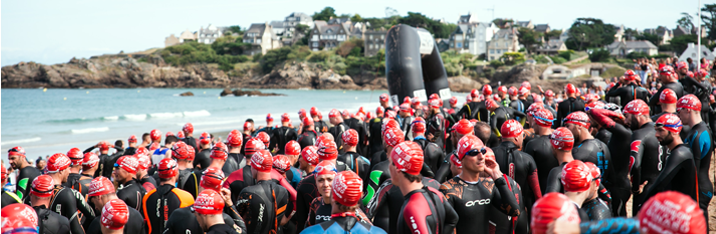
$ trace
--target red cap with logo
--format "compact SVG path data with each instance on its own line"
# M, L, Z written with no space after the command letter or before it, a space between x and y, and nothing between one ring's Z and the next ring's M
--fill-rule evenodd
M481 90L483 95L487 96L492 94L492 88L489 84L485 84L485 86L484 84Z
M195 156L195 149L182 141L177 141L172 147L172 157L179 160L193 160Z
M431 101L430 99L428 103L431 109L432 108L436 108L436 109L441 107L442 105L442 100L438 99L431 99Z
M54 187L54 180L51 176L47 175L41 175L33 179L30 193L35 196L40 197L49 197L53 195Z
M525 87L520 87L518 90L519 95L525 95L529 94L529 90Z
M152 151L160 148L160 147L159 143L155 142L151 144L149 150Z
M384 108L380 106L378 108L377 106L375 113L378 115L380 115L384 113Z
M246 143L244 151L245 151L246 155L252 155L257 151L265 149L265 146L262 141L256 138L250 138Z
M525 114L531 117L533 116L534 111L538 110L539 109L544 109L544 103L538 102L536 102L532 104L526 109L528 110L525 110Z
M47 172L48 174L55 173L59 172L66 169L70 166L71 162L71 160L65 154L61 153L57 153L50 156L50 157L47 161L47 167L46 165Z
M162 135L161 131L157 129L153 129L150 133L150 137L152 141L157 141L161 139Z
M486 108L491 111L492 111L493 108L497 108L499 107L497 103L492 99L486 99L485 102Z
M299 143L294 140L290 140L285 146L284 150L286 155L300 155L301 151L301 147Z
M313 120L310 118L306 117L302 119L302 122L303 126L310 126L314 124Z
M680 69L688 68L688 65L686 61L680 61L676 63L676 68L677 70Z
M634 115L649 115L649 107L643 100L639 99L637 99L630 101L624 108L624 113L626 113Z
M248 121L246 121L243 126L243 130L246 131L252 130L253 126L253 123Z
M289 159L284 155L277 155L273 157L273 168L275 169L282 174L284 174L290 169L291 163Z
M699 204L688 196L676 191L667 191L656 194L645 202L637 216L639 221L639 232L647 234L663 233L684 234L694 234L707 233L707 226L703 211L700 209Z
M551 90L546 90L545 92L545 96L550 97L554 97L555 95L555 93Z
M151 166L151 159L148 155L144 154L136 154L136 153L132 156L135 157L137 159L138 165L137 170L146 170L150 168Z
M270 172L273 166L273 158L268 150L262 149L254 153L251 157L251 167L255 169L260 172L264 172L266 173Z
M337 158L338 154L337 146L333 140L324 139L324 140L319 141L317 145L317 153L320 160L334 160Z
M186 133L187 134L192 134L194 130L194 128L192 124L188 122L184 125L183 126L182 131Z
M329 118L340 117L341 117L341 113L336 109L331 109L329 112Z
M457 97L454 97L454 96L450 98L449 101L450 105L453 106L457 105L458 101Z
M542 234L547 233L548 225L556 220L565 221L565 222L578 225L581 221L577 209L566 195L556 192L552 192L546 194L541 198L535 202L532 209L530 226L534 234Z
M508 90L506 86L499 86L497 90L499 94L507 94Z
M379 100L382 102L387 102L389 99L389 95L385 93L384 93L379 96Z
M391 128L400 128L400 126L396 120L390 118L386 118L383 120L383 124L381 127L381 134L384 134L385 130Z
M334 175L338 172L336 168L334 163L331 161L325 160L317 164L313 172L316 177L318 176L325 175Z
M266 121L269 122L273 121L274 119L269 112L266 117Z
M265 146L270 144L270 137L267 133L262 131L257 134L255 138L257 138L263 142Z
M169 131L165 134L165 137L174 136L176 136L173 132Z
M452 154L450 158L451 163L454 165L459 168L462 168L462 164L460 160L461 159L458 159L457 155L453 154Z
M564 127L559 127L551 134L550 139L553 148L556 149L567 151L571 151L573 147L574 143L574 139L573 135L570 130Z
M458 134L465 135L472 134L474 131L474 126L471 122L466 119L463 119L459 121L453 126L452 130L458 133Z
M72 165L81 165L84 158L84 157L81 150L78 148L73 148L68 151L67 156L70 158Z
M117 230L122 229L128 221L129 217L129 211L128 207L125 202L119 199L112 199L103 206L101 217L101 225L108 229Z
M521 124L516 120L512 119L510 119L503 123L501 127L500 132L503 138L511 138L520 136L523 132L523 128Z
M669 104L673 104L677 102L677 96L675 92L671 89L667 88L665 88L661 93L659 97L659 102L662 103Z
M592 177L596 183L597 186L599 186L601 177L601 172L599 168L593 163L589 162L584 162L587 166Z
M478 138L474 135L465 135L458 141L458 145L457 154L459 160L461 161L468 152L474 149L481 149L484 147L484 143Z
M357 205L363 195L362 190L363 186L363 182L361 178L355 173L351 171L344 171L337 174L334 179L332 183L331 193L333 198L336 202L345 206L353 206Z
M383 138L387 146L392 147L394 147L400 143L404 141L404 136L403 131L397 128L389 128L385 130L383 134Z
M220 191L223 185L223 182L225 178L225 175L221 169L222 168L214 167L208 167L202 174L201 179L200 186L205 189L209 189L214 190L218 192Z
M99 162L99 158L96 154L92 152L89 152L84 154L83 160L82 162L83 170L88 170L97 166Z
M526 89L531 90L531 83L530 85L529 81L524 81L521 83L521 87L525 87Z
M210 153L210 157L222 160L227 160L228 156L228 149L224 143L220 142L217 142L212 148Z
M25 157L25 152L24 148L20 147L19 145L8 150L8 155L11 156L15 155Z
M38 217L36 212L33 208L28 205L23 204L19 203L15 203L6 206L2 208L0 212L2 217L2 225L0 231L4 234L38 234Z
M406 103L404 103L399 106L400 107L400 111L403 112L412 112L412 109L410 105Z
M678 133L682 132L681 131L683 126L680 119L677 115L669 113L667 113L659 117L655 123L655 127L662 127L671 132Z
M569 114L563 121L565 124L568 123L575 124L584 128L589 129L591 123L590 122L588 115L584 112L580 111L576 111Z
M223 197L216 191L209 189L207 189L198 194L193 205L194 210L198 213L204 215L218 215L222 214L225 204Z
M561 174L561 182L564 188L565 192L583 192L589 189L592 180L594 179L592 175L590 170L585 163L579 160L573 160L565 165L562 169Z
M288 113L283 113L281 116L281 121L282 123L289 122L290 122L290 117ZM312 115L313 117L313 114Z
M104 151L109 150L112 146L109 142L105 141L101 141L99 144L100 151Z
M358 143L359 137L357 131L353 129L348 129L342 133L341 137L344 143L348 144L350 146L356 146Z
M130 156L122 156L117 160L116 165L120 168L132 174L135 174L137 170L138 166L138 161L136 157Z
M554 119L551 111L548 110L543 108L541 108L534 111L533 111L531 116L532 116L536 124L545 127L551 127L553 123ZM533 105L530 106L534 106L534 103Z
M567 84L565 87L565 93L568 94L573 94L577 93L577 88L572 84Z
M674 71L673 67L666 65L668 66L664 66L659 69L659 74L662 75L668 75L666 76L674 75L675 72Z
M136 143L137 141L137 137L134 135L132 135L128 138L128 142L132 143Z
M211 136L208 132L204 132L200 135L199 142L200 140L200 144L206 145L211 143Z
M629 69L624 74L624 79L628 81L632 81L636 80L637 76L637 75L633 70Z
M702 105L700 101L695 95L691 94L687 94L680 98L677 102L677 111L678 111L683 108L692 110L697 111L701 111L701 109Z
M314 166L318 164L319 162L317 151L317 147L315 146L308 146L304 148L303 148L301 152L301 156L305 161Z
M478 97L480 95L481 95L477 89L472 89L469 96L473 98Z
M185 137L185 135L183 131L178 131L176 137L180 139L184 139Z
M424 158L422 148L416 142L405 141L395 146L390 154L393 163L398 170L413 175L419 175L423 165Z
M88 196L97 196L115 193L115 189L113 184L109 179L105 177L100 176L93 179L92 180L89 186L88 191Z
M415 133L425 133L426 129L426 125L425 120L421 117L416 117L411 124L411 130Z
M157 172L159 177L162 178L171 178L177 175L178 175L178 166L175 160L171 158L163 158L159 163Z

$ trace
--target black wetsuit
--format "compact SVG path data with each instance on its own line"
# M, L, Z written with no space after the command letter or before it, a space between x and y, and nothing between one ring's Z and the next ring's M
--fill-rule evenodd
M368 205L369 201L376 195L379 188L385 181L391 178L389 171L389 162L388 160L373 164L369 176L369 180L363 183L367 183L366 192L362 201L363 205Z
M469 182L465 181L458 176L451 179L441 185L440 191L445 194L447 201L455 210L460 217L466 217L459 220L456 226L456 233L488 233L491 205L497 208L506 215L516 218L520 215L519 205L513 192L507 182L507 174L504 174L502 178L495 180L481 176L477 182Z
M569 97L558 104L557 115L552 128L557 128L562 126L562 120L571 113L577 111L584 111L585 107L584 103L581 99L577 99Z
M415 138L414 137L413 142L414 142L421 146L423 150L424 162L432 172L437 172L440 166L440 162L444 157L445 154L441 148L436 144L428 141L423 136L419 136Z
M460 119L477 119L484 122L489 122L490 118L489 112L487 109L484 101L480 102L469 102L464 105L456 115Z
M223 173L228 176L229 175L233 172L240 169L245 167L250 157L245 157L244 154L240 153L229 153L226 161L222 168Z
M637 99L642 99L645 103L648 102L649 95L649 91L640 86L634 83L629 83L618 88L609 90L605 95L605 99L616 96L620 97L620 106L625 106L631 101Z
M146 233L144 220L142 214L138 211L132 207L128 207L129 215L128 221L124 226L123 234L142 234ZM101 218L95 218L89 226L86 233L90 234L91 233L101 233Z
M628 178L630 161L630 156L626 152L629 152L632 138L632 132L622 125L611 122L611 126L601 126L611 132L612 134L608 144L607 143L610 152L623 152L625 153L612 154L612 164L614 168L614 176L610 176L612 180L603 181L602 185L607 188L612 195L613 201L612 208L613 216L626 216L626 203L631 195L631 183Z
M166 221L168 220L169 216L174 210L190 206L194 201L193 197L187 192L168 184L164 184L159 186L154 190L150 191L143 197L142 208L143 215L145 219L148 234L160 234L166 229Z
M142 185L135 179L132 179L127 182L119 186L119 187L116 193L117 197L125 202L127 206L131 207L140 211L141 211L142 199L146 191Z
M328 132L329 128L329 126L325 121L321 120L317 121L314 121L314 126L316 134L317 133L321 133Z
M88 220L93 220L95 216L93 208L87 203L82 195L75 190L59 185L55 185L49 209L65 217L69 220L71 232L72 234L81 233L79 234L85 233L80 220L80 213Z
M372 155L377 152L383 150L382 144L383 140L382 139L381 131L382 125L382 118L373 118L367 122L369 134L368 141L369 147L368 145L369 150L367 155Z
M459 218L457 214L446 197L437 189L431 187L423 186L422 189L413 190L404 196L404 202L400 210L396 232L400 234L431 233L452 233L458 223Z
M91 181L93 178L87 175L80 174L76 173L71 173L68 177L67 181L64 185L65 187L69 187L79 192L84 196L82 197L86 197L89 189L89 185Z
M195 158L193 162L193 166L194 168L198 168L205 169L210 165L211 161L210 154L211 156L211 148L206 148L208 149L202 149L195 154Z
M597 139L592 138L584 140L574 147L572 153L574 159L579 160L585 162L590 162L596 165L600 169L601 173L601 177L607 179L605 180L610 180L613 175L615 174L610 152L608 146L603 142Z
M144 175L142 178L138 179L141 186L144 187L145 191L149 191L154 190L157 186L158 185L154 177L147 174L148 175Z
M166 225L167 229L161 234L197 234L204 233L197 220L194 211L190 210L194 207L190 207L180 208L171 213ZM242 218L237 213L234 208L225 205L224 212L222 214L224 222L238 233L246 233L246 228ZM237 218L232 217L228 214L236 214Z
M405 199L399 188L392 184L392 180L388 178L380 187L377 191L377 195L373 197L367 207L368 215L369 218L373 219L373 224L391 233L397 233L397 228L398 218ZM437 181L429 178L423 177L422 182L424 186L430 187L435 189L439 189L440 185Z
M713 144L712 133L708 127L707 127L705 122L701 122L693 126L688 136L684 141L685 144L689 145L694 157L694 163L697 169L697 177L699 193L699 204L705 215L707 222L708 227L708 206L713 196L714 187L709 177L710 177L709 172L712 154L714 148Z
M238 234L240 233L236 232L236 228L231 226L232 225L224 224L216 224L212 226L205 232L208 234Z
M330 203L326 204L322 196L314 198L310 205L310 209L307 220L305 226L307 228L316 224L319 224L331 220L332 210L332 206ZM355 216L357 217L359 222L371 225L373 224L363 211L359 207L355 212Z
M499 167L504 169L506 174L514 180L520 185L522 197L525 205L530 211L534 201L542 197L537 167L533 157L526 153L518 150L517 146L513 142L503 141L498 147L492 148L494 152L496 162L498 163ZM529 212L525 214L529 218Z
M1 206L0 208L3 208L8 205L18 203L23 203L21 199L15 194L4 190L3 189L0 196L1 198Z
M344 215L336 214L332 215L330 220L312 226L308 228L301 232L301 234L312 234L335 233L367 234L384 234L386 233L383 229L361 222L359 217L355 214L349 215Z
M346 152L346 153L337 157L337 161L343 162L352 171L359 175L360 178L364 181L366 181L370 172L370 161L366 158L362 156L355 152ZM363 187L367 186L366 182Z
M508 187L514 195L517 202L520 214L518 218L516 219L507 215L501 211L494 205L490 207L490 232L491 234L493 229L495 234L525 234L529 233L530 217L526 210L526 205L523 199L524 197L519 185L510 177L503 177L507 179Z
M374 153L369 160L371 161L371 171L373 167L379 163L387 160L387 153L384 151L386 150L381 150Z
M597 132L597 134L593 137L608 145L611 138L612 134L611 132L604 128L600 128Z
M367 154L366 145L366 144L368 140L368 129L366 124L359 119L355 118L351 118L346 120L345 119L345 123L350 129L354 129L358 134L359 140L358 138L357 151L358 153L363 155Z
M440 160L440 164L434 178L435 179L439 182L442 183L446 182L449 179L455 176L450 169L450 156L451 158L453 154L456 154L456 150L453 151L446 155Z
M580 209L586 213L589 219L590 220L583 220L580 222L595 221L606 219L612 217L610 208L608 204L598 197L593 199L585 201Z
M661 146L655 135L654 122L650 122L643 125L638 129L632 131L632 139L630 155L630 171L632 183L632 190L638 189L640 185L646 181L649 181L644 189L647 189L659 174L666 159L667 149ZM646 201L642 194L634 195L633 201L632 216L636 216L642 204Z
M521 118L523 124L526 117L524 113L514 110L510 108L503 107L499 107L491 113L490 125L494 133L497 134L499 133L502 126L507 120Z
M136 153L136 149L138 148L134 147L128 147L123 151L123 155L134 155Z
M275 154L284 154L284 150L285 146L288 142L292 140L296 140L298 137L297 131L295 129L284 126L274 129L269 144L268 149L272 150L277 148L278 150Z
M443 149L445 144L446 128L447 123L443 115L439 113L429 116L426 122L426 134L432 134L433 138L430 142L437 144L440 149ZM404 132L407 133L409 132Z
M524 150L525 153L531 155L537 167L538 178L540 182L546 182L549 176L550 170L555 167L559 166L558 160L554 156L552 151L552 147L550 142L549 135L543 135L535 138L528 143ZM544 193L546 190L546 183L540 183L540 190Z
M28 165L28 166L18 170L18 175L16 181L16 193L19 198L23 199L28 196L32 186L32 181L38 176L43 174L36 168Z
M38 234L70 234L70 224L69 220L65 217L59 214L48 209L43 205L41 206L34 206L33 209L35 210L38 217L39 230ZM94 233L92 232L86 232L89 233ZM100 233L99 231L95 233Z
M201 179L201 177L203 174L203 170L194 170L193 172L188 178L184 186L183 190L187 191L188 192L195 198L198 196Z
M328 132L332 134L334 136L334 140L337 146L340 151L343 144L342 136L343 132L351 128L343 122L342 122L338 124L337 124L330 128Z
M675 92L676 96L677 96L677 100L682 97L685 93L684 94L684 89L681 83L677 82L672 82L674 83L665 83L667 84L662 83L662 87L653 95L650 98L648 103L651 108L653 114L654 113L658 113L662 112L661 108L658 104L659 102L659 98L661 94L664 89L668 88Z
M525 105L520 99L516 99L511 101L508 107L514 110L525 113L525 110L530 106Z
M290 207L289 198L289 192L283 187L270 180L262 180L251 186L247 187L240 192L237 204L237 210L247 225L247 233L268 233L271 231L279 232L280 223L283 217L288 215L294 209Z
M652 185L645 193L645 201L660 192L671 190L680 192L691 197L695 201L699 202L699 191L697 191L697 170L694 161L694 157L687 144L680 144L671 151L666 159L666 162L662 171L652 184Z
M549 178L545 181L546 187L546 191L543 192L546 194L552 192L564 193L564 189L561 180L561 174L565 165L568 163L565 162L558 166L554 168L550 171ZM607 205L611 205L613 200L610 191L606 189L603 183L600 183L598 191L598 197L607 203ZM586 213L580 211L580 215L586 216Z
M299 135L297 142L298 142L302 149L306 147L314 145L317 137L317 133L314 131L308 131L304 130L301 135Z

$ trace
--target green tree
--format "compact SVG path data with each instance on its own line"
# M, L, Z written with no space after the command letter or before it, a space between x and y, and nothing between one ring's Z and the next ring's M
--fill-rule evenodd
M521 63L523 63L525 60L524 54L517 52L506 52L499 58L507 65L513 65Z
M682 17L681 18L677 20L677 25L681 26L682 27L688 31L691 31L694 27L695 29L693 22L693 17L689 14L685 12L683 12L681 13Z
M701 8L702 13L701 15L701 19L703 22L708 32L707 31L708 36L708 39L712 40L716 40L716 4L705 4L703 8Z
M510 26L510 25L514 23L514 20L510 19L501 18L497 18L492 21L496 26L500 28L506 28Z
M590 61L595 62L605 62L609 60L610 56L610 54L608 50L604 49L596 49L589 54L589 57Z
M330 19L332 17L334 18L338 16L335 13L335 9L331 7L325 7L324 9L319 12L314 13L314 15L312 15L313 20L322 20L326 21Z
M610 24L605 24L601 19L589 18L578 18L572 25L569 30L569 38L566 43L567 47L571 49L582 50L586 48L593 48L602 47L611 44L614 40L614 35L616 31L615 27Z
M439 22L419 13L412 12L408 12L408 15L398 20L398 23L409 25L414 27L418 27L423 28L429 31L436 38L448 38L450 34L456 30L457 25L453 24L444 24Z
M554 38L559 38L561 35L563 31L561 30L550 30L550 32L548 32L544 35L547 40Z
M697 43L697 35L690 34L688 35L684 35L675 37L670 40L671 51L675 52L678 54L682 53L688 46L688 43Z
M350 18L352 22L364 22L364 19L358 14L356 14L351 17Z
M527 28L523 27L518 28L519 35L518 39L519 43L524 45L528 53L533 52L536 48L536 47L541 45L542 41L540 40L542 36L541 33L537 32L532 29Z
M243 33L243 31L242 31L240 26L236 25L232 25L234 26L229 26L227 31L228 31L239 34L240 35L244 34Z
M655 34L646 33L636 36L637 41L638 40L645 40L649 41L653 44L655 45L659 45L662 38Z

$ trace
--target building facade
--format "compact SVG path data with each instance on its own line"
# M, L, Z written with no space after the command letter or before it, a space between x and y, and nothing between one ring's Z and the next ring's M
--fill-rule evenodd
M273 30L271 25L267 22L262 24L260 23L251 25L248 30L244 33L243 42L252 44L252 49L244 52L248 55L253 55L257 53L265 54L268 50L280 48L282 44L278 37L273 34Z
M387 33L387 30L382 29L380 30L369 30L365 31L364 36L364 56L368 57L375 56L379 50L385 48L385 37Z
M499 59L504 53L509 52L518 52L519 50L518 33L516 28L509 29L501 29L495 33L493 37L488 43L488 52L486 56L487 60L492 60Z
M324 49L329 49L337 47L341 43L349 39L351 35L349 27L350 27L350 21L345 22L341 23L340 21L328 21L334 23L332 24L327 23L329 22L317 20L319 21L314 21L314 26L310 33L309 42L309 47L312 51L316 51Z

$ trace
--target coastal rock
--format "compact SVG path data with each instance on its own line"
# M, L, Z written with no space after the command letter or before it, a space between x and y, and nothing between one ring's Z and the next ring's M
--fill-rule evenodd
M230 94L233 94L231 90L232 89L226 88L220 93L220 96L226 96Z
M452 77L448 78L448 80L449 86L452 91L459 92L469 92L473 89L477 89L481 87L482 85L478 82L474 80L467 77L461 76L457 76L459 77Z
M193 96L195 95L191 92L189 91L187 92L185 92L178 95L180 96Z
M236 89L232 91L232 93L233 95L238 97L245 96L284 96L286 95L275 93L263 93L257 90L247 90L245 91L240 89Z

